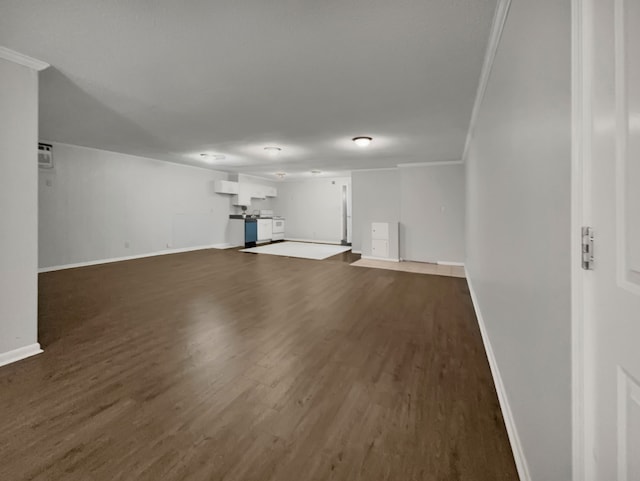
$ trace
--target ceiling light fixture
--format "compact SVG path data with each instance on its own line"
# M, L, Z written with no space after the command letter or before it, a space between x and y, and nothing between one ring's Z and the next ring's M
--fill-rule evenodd
M224 155L218 154L205 153L201 153L200 156L205 159L209 161L216 160L224 160L226 157Z
M312 170L311 173L313 175L318 175L322 173L322 171L320 170Z
M266 146L268 147L264 147L264 149L267 153L269 156L274 157L278 155L282 150L281 148L273 146Z
M365 147L369 145L372 141L372 137L364 136L360 136L358 137L354 137L352 140L360 147Z
M275 175L277 176L281 179L283 179L286 175L286 173L284 172L276 172Z

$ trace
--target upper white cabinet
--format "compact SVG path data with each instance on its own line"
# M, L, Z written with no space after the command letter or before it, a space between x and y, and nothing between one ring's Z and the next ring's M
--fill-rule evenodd
M249 184L251 193L250 192L250 197L252 198L261 199L265 199L266 197L266 187L262 185L256 184Z
M239 194L239 183L231 181L223 180L216 180L214 184L214 190L216 193L227 194Z
M273 187L265 187L265 193L266 197L277 197L277 188Z
M251 194L252 192L249 184L240 183L238 193L234 196L233 201L233 205L240 206L251 206Z
M233 195L232 204L238 206L251 206L251 199L264 199L268 197L277 197L277 188L270 186L252 182L248 179L252 177L241 174L237 175L234 174L230 177L235 180L219 180L214 182L214 190L216 193Z
M238 182L238 190L233 200L233 205L242 205L247 206L251 205L251 199L264 199L267 197L277 197L277 188L258 184L242 182Z

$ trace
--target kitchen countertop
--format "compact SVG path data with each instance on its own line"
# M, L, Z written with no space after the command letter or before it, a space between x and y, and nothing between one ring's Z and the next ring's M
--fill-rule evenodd
M240 214L230 214L229 217L230 219L245 220L249 219L250 220L269 219L273 219L273 217L269 216L260 216L248 215L244 216Z

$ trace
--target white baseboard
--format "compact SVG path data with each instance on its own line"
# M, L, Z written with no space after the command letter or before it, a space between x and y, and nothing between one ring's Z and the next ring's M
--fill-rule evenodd
M29 345L10 351L4 353L0 353L0 367L26 358L43 352L38 342L33 344Z
M236 247L240 247L242 245L235 245L228 243L222 243L220 244L216 244L209 246L212 248L221 250L228 249Z
M520 481L531 481L529 470L517 429L509 403L505 388L495 356L479 306L477 297L472 284L471 278L466 271L466 276L468 285L479 326L484 346L492 374L505 424L512 450Z
M101 259L77 263L46 267L37 269L39 273L43 273L60 270L110 263L137 259L171 254L210 249L224 249L230 247L234 247L227 244L217 244L213 245L201 246L183 248L169 249L143 254L119 257L115 258Z
M464 263L460 262L441 261L437 261L438 266L439 265L450 266L455 266L464 267Z
M293 238L285 237L284 241L300 242L317 243L322 244L341 245L341 241L329 241L325 240L309 239Z
M352 248L352 253L355 254L360 254L362 253L361 250L353 250Z
M374 260L390 262L400 262L400 259L388 258L382 258L378 257L361 255L362 260L363 259Z

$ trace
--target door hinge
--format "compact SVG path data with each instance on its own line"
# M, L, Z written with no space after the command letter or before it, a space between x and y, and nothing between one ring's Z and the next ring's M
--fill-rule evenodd
M594 235L592 227L582 227L582 268L585 270L594 270Z

